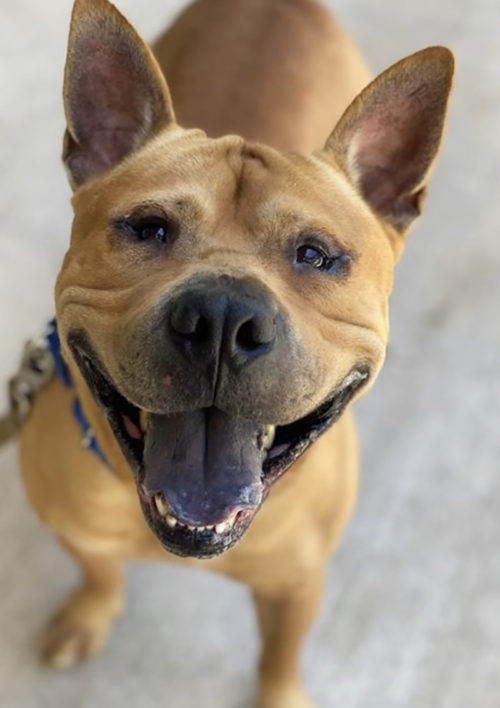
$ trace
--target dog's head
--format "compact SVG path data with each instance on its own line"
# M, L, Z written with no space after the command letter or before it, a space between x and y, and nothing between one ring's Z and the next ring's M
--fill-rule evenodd
M74 373L82 378L103 410L134 474L145 517L162 544L178 554L208 556L226 550L242 536L273 483L341 413L354 396L373 382L382 364L388 336L388 304L393 268L409 226L419 212L426 181L440 143L452 72L452 55L444 48L430 48L405 59L382 74L347 109L322 151L312 155L285 154L234 135L212 140L199 130L184 130L176 123L166 83L149 49L107 0L77 0L72 22L65 80L66 131L64 158L75 193L73 236L56 287L57 319L65 354Z

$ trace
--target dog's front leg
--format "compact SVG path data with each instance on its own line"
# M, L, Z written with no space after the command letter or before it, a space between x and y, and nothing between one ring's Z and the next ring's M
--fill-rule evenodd
M84 580L80 588L74 592L52 620L44 637L42 650L44 659L56 668L67 668L99 652L106 644L114 620L123 611L123 570L121 562L107 556L93 556L85 554L64 543L66 548L82 567L84 574Z
M313 708L313 703L304 691L300 676L300 651L305 636L318 611L323 592L324 578L324 567L310 574L305 581L278 596L270 596L254 591L254 595L263 645L259 668L260 690L257 704L257 708Z

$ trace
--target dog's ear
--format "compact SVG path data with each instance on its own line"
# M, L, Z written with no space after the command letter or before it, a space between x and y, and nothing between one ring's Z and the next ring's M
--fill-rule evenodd
M80 185L93 176L111 167L161 129L175 120L168 88L158 65L149 48L113 5L106 0L76 0L73 8L64 81L64 100L67 123L63 156L73 187Z
M341 168L375 212L395 228L397 232L404 233L419 214L427 180L440 145L453 73L454 62L452 53L444 47L431 47L408 57L397 63L378 76L353 102L346 110L327 142L325 149Z

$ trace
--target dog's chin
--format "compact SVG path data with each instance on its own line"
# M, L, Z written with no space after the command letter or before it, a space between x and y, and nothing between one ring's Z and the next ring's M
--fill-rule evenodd
M203 558L213 557L227 551L238 542L247 530L274 483L298 460L315 440L339 418L346 406L369 379L369 368L363 363L354 366L326 400L309 414L288 425L245 424L246 439L238 444L252 451L251 495L242 506L228 507L228 512L213 518L192 520L184 518L174 511L167 494L151 481L149 450L158 446L175 446L176 429L169 431L169 417L151 415L131 403L118 391L93 354L75 346L73 355L93 395L105 414L124 455L135 476L140 503L147 523L165 548L176 555ZM198 416L221 416L231 421L233 417L214 408L180 414L185 417ZM149 441L154 435L150 430L154 418L161 418L166 440ZM224 461L227 438L219 435L217 455ZM181 497L197 491L193 488L179 491ZM175 453L169 453L173 465L178 457ZM226 478L230 486L232 469L229 469ZM181 486L184 478L180 473L179 477Z

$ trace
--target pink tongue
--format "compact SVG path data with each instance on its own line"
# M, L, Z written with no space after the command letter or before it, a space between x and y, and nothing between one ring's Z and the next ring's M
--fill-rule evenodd
M122 417L123 423L128 434L132 438L140 441L143 437L142 433L138 426L134 424L128 416L124 415Z
M272 459L277 457L286 451L290 446L289 444L281 444L274 447L272 447L268 454L268 459Z

